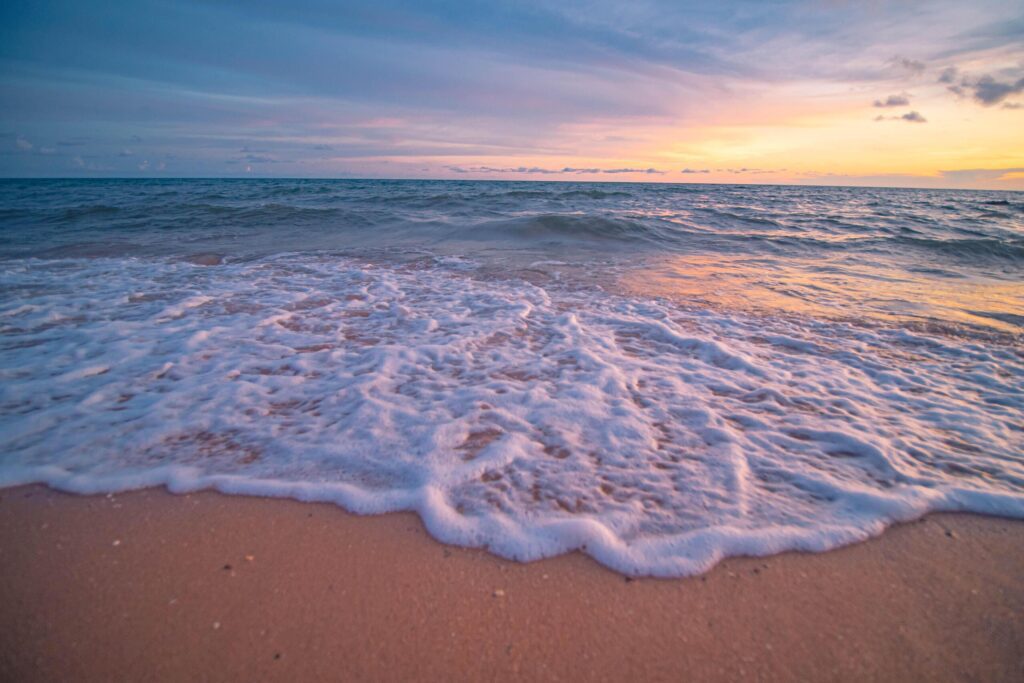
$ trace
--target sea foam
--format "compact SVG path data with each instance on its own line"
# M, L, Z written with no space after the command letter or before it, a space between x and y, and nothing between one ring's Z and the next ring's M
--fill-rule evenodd
M213 487L219 491L335 502L359 514L413 509L436 538L526 561L579 549L625 573L672 576L702 572L724 556L824 550L876 535L889 524L941 509L1024 517L1024 359L1016 346L912 331L899 326L688 308L664 299L612 294L595 287L485 279L462 260L390 266L324 254L287 254L209 267L156 257L0 261L0 282L7 293L0 306L0 486L40 482L69 491L93 493L163 485L177 492Z

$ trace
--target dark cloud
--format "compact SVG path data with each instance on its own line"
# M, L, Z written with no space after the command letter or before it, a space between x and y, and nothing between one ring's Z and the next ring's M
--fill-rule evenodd
M504 165L508 159L557 159L560 166L583 150L601 165L619 163L654 126L698 127L722 117L755 117L759 110L747 97L762 88L772 102L776 86L813 83L858 87L879 83L871 93L898 92L905 80L928 72L926 64L983 64L995 48L1003 55L1017 55L1024 26L1005 0L933 0L925 13L919 3L828 3L828 10L809 9L805 0L738 0L729 3L680 0L549 2L523 0L470 3L458 0L142 0L0 2L0 129L25 135L35 148L20 151L12 138L0 139L0 175L65 174L72 154L125 174L149 159L148 171L172 149L181 155L172 172L217 176L228 161L249 153L286 162L259 171L338 176L407 163L409 169L438 168L449 162ZM991 70L993 82L963 90L967 96L1007 102L1003 86L1015 87L1016 79ZM502 170L507 173L660 173L659 169L562 169L553 167ZM36 153L45 143L59 151L47 159ZM244 139L262 150L238 153ZM135 152L134 159L116 156L126 146ZM943 85L962 87L957 74Z
M957 80L960 72L953 66L944 70L939 78L939 82L947 85L947 89L958 97L971 97L974 101L983 106L992 106L1003 102L1007 97L1024 92L1024 76L1015 76L1007 80L999 80L995 77L987 74L976 78L966 75Z
M983 76L968 87L973 88L973 96L975 100L985 106L990 106L1001 102L1011 95L1018 94L1024 91L1024 76L1013 82L1000 82L989 76Z
M946 67L940 74L938 81L939 83L948 84L952 84L956 81L959 72L956 67Z
M614 169L605 169L601 171L602 173L611 174L629 173L652 174L663 174L666 172L652 168L641 169L635 168L616 168Z
M538 167L502 167L480 166L463 167L461 166L445 166L446 169L456 173L463 174L511 173L524 174L541 174L545 175L552 174L582 172L582 170L572 169L550 169Z
M907 72L915 76L923 74L927 67L924 62L901 56L895 56L890 61L896 68Z
M905 93L897 95L891 95L883 100L875 100L872 106L880 108L908 106L910 102L909 95Z
M926 123L927 119L917 111L911 111L902 115L888 116L879 115L874 118L874 120L879 122L884 121L904 121L914 123Z
M684 168L680 172L684 174L705 174L710 173L710 169L697 169Z
M652 168L641 169L637 168L617 168L609 169L568 167L558 168L528 167L521 166L517 167L465 166L445 166L447 170L461 174L497 173L536 174L546 175L555 174L621 174L626 173L649 174L662 174L666 172Z

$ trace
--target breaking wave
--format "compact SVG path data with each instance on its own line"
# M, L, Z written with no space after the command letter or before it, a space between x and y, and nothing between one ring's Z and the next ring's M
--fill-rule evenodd
M1024 517L1024 359L1019 348L937 336L890 326L751 316L675 305L667 300L609 294L598 289L483 279L443 263L391 266L310 253L211 266L138 258L7 261L0 270L5 296L0 304L0 486L40 482L89 494L162 484L177 492L212 487L222 491L335 502L361 514L413 509L437 538L525 561L580 549L612 568L631 574L680 575L704 571L724 556L824 550L876 535L889 524L941 509Z
M632 574L681 575L703 571L726 555L824 550L879 534L888 524L942 509L1024 517L1024 204L1015 193L803 187L422 181L57 180L0 182L0 487L35 482L85 494L155 485L336 502L357 513L415 510L437 538L527 561L579 549L611 567Z

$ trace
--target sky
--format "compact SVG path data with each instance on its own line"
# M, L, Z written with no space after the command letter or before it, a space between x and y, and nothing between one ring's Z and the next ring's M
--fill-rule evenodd
M5 0L0 6L0 177L323 177L766 183L1024 189L1024 3L1019 0L840 1L730 0L702 2L648 0L531 2L451 0L347 2L342 0L73 1Z

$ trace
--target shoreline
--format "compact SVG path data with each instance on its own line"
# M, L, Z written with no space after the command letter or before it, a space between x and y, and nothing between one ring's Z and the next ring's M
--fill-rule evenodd
M890 528L878 538L820 554L787 553L761 558L728 558L701 576L680 579L626 578L577 553L520 565L480 550L446 546L429 536L414 513L359 517L331 504L200 492L178 496L158 488L107 496L75 496L36 485L0 490L0 603L6 606L0 645L0 678L11 680L192 679L500 679L522 678L726 680L858 679L1019 680L1024 674L1024 521L944 512Z

